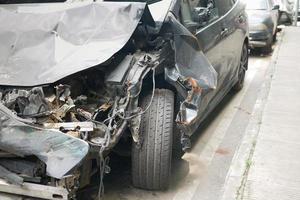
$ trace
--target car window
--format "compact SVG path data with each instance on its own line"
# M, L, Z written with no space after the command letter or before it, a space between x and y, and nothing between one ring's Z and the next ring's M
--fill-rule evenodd
M212 22L219 18L219 13L214 0L183 0L185 1L181 1L181 18L183 23L189 30L193 29L194 30L198 30L206 26Z
M250 0L252 1L247 1L247 4L246 9L249 10L267 10L268 8L268 4L267 0Z
M216 2L215 1L217 0L190 0L190 6L192 11L196 10L200 8L204 8L208 9L208 10L210 13L210 19L214 19L219 16L219 12L216 6Z
M231 9L235 3L235 0L216 0L216 6L218 7L219 13L221 16L226 14L230 9L231 11Z

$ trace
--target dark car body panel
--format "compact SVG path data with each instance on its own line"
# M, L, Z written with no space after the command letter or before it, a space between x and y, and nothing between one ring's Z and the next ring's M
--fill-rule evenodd
M249 20L249 31L250 43L250 47L254 48L257 47L263 47L269 45L273 40L273 36L276 34L279 17L279 10L273 9L273 8L275 4L268 0L264 0L270 3L268 3L268 7L265 11L264 9L258 10L247 10L247 12Z
M198 111L196 116L191 116L194 114L190 114L189 118L192 118L188 121L182 121L179 123L181 128L182 128L190 135L195 132L200 124L223 98L237 81L237 72L243 45L248 39L248 24L247 15L245 11L245 4L240 1L236 1L232 6L232 8L226 12L217 19L206 26L197 30L196 34L199 44L205 55L218 74L218 83L215 89L204 92L199 99L197 107ZM221 0L216 3L222 4ZM177 17L180 18L179 12Z

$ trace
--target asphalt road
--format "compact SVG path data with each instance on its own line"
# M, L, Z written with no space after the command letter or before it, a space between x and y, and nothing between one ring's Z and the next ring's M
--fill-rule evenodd
M112 162L112 169L110 174L106 176L104 181L105 187L105 193L104 200L197 200L199 199L204 200L219 199L222 194L223 185L225 181L234 154L240 144L252 113L260 89L265 79L266 71L271 61L272 55L263 55L258 51L250 53L249 68L246 77L244 89L238 93L231 93L227 95L221 103L201 126L192 139L193 147L191 152L184 155L183 159L174 163L172 174L172 183L169 190L162 192L145 191L133 188L131 184L130 165L130 158L126 158L116 157Z

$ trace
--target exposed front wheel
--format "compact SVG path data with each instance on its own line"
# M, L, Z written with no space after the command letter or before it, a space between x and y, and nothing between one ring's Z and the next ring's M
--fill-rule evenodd
M142 118L140 130L141 131L142 145L139 147L135 142L132 146L132 173L133 185L139 188L151 190L163 190L168 188L170 178L172 154L173 133L174 99L174 95L172 91L164 89L156 89L151 105ZM141 100L141 107L146 109L151 101L151 93Z
M241 56L239 69L238 74L238 79L237 83L233 86L233 90L235 91L239 91L243 88L244 84L245 77L246 73L246 71L248 68L248 48L246 44L244 44L242 49L242 53Z

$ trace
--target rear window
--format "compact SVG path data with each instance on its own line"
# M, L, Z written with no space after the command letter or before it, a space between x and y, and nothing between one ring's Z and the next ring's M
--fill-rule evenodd
M268 8L268 4L267 0L248 0L247 3L247 8L245 9L252 10L267 10Z

